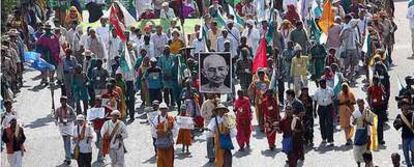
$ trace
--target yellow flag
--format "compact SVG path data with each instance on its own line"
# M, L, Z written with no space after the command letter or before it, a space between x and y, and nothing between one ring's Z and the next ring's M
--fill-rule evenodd
M328 31L333 24L334 22L334 17L335 17L334 13L332 9L332 5L330 0L326 0L323 6L323 12L321 17L319 21L318 20L318 24L322 31L323 32L326 34L328 33Z

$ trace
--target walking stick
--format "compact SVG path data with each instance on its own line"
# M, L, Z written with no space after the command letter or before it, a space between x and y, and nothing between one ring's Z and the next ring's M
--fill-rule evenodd
M53 117L55 113L55 109L54 96L54 85L55 87L54 82L50 82L51 97L52 103L52 109L51 114Z

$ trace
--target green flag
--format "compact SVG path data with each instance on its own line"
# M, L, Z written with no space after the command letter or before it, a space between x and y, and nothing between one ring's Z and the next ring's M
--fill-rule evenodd
M130 59L129 51L128 51L126 43L124 43L124 47L122 47L121 57L120 61L120 65L121 71L125 73L131 71L133 67Z

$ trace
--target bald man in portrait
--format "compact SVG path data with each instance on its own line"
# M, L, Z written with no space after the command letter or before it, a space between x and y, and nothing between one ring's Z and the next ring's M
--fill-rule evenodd
M229 74L230 70L230 66L226 64L226 60L222 56L213 54L206 57L203 61L203 66L201 70L202 75L206 78L208 82L207 83L202 85L201 88L201 92L214 93L231 93L231 89L229 86L231 85L225 85L226 78Z

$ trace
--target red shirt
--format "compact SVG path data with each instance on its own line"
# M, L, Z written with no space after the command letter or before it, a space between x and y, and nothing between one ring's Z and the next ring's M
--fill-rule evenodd
M369 87L367 92L369 96L372 107L376 108L380 108L383 107L384 101L383 97L385 96L384 91L381 86L373 85Z

